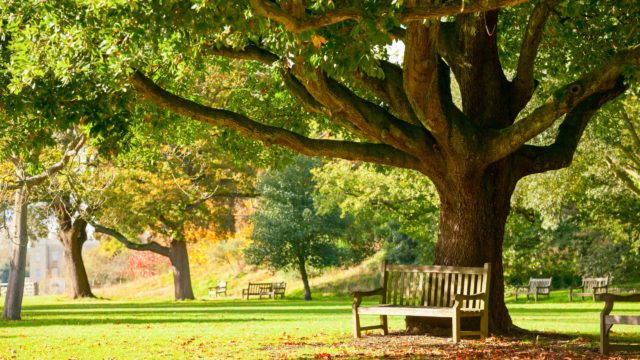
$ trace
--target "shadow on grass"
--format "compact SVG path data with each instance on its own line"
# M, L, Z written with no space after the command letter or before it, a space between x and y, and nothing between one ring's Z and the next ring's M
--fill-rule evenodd
M162 324L183 323L204 324L249 322L270 321L274 321L270 319L256 317L238 318L200 318L196 319L168 318L127 318L129 317L111 319L107 318L81 318L66 317L62 318L57 318L35 319L27 318L20 321L4 321L0 322L0 326L7 328L24 328L54 326L84 326L107 325L147 325ZM293 318L283 318L277 320L279 321L296 321L299 319Z

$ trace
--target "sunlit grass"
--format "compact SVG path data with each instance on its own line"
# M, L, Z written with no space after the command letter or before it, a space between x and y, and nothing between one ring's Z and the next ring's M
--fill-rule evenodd
M146 300L87 300L72 302L62 297L26 297L22 322L0 322L0 358L35 359L80 359L109 358L124 359L159 358L254 358L311 356L318 353L332 353L336 351L333 345L351 341L351 311L349 298L323 298L310 302L295 300L274 301L270 300L224 300L179 302ZM551 301L508 303L514 322L520 327L532 330L586 336L596 340L598 333L598 318L602 304L589 301L570 303L559 303ZM640 327L614 327L614 336L640 340ZM640 304L625 304L616 307L615 312L640 315ZM391 321L391 331L402 331L404 323L403 317L394 317ZM376 322L376 317L364 317L365 322ZM281 344L300 346L289 346L286 351L282 350Z

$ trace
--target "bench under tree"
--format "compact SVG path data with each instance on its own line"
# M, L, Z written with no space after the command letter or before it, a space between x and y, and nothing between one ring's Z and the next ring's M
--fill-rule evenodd
M356 338L361 337L361 332L365 330L381 329L386 336L388 329L387 315L426 317L447 318L452 319L452 334L453 342L457 343L463 335L478 335L482 339L488 336L488 307L490 279L490 264L486 263L483 267L459 267L408 265L392 265L385 262L383 266L382 277L382 287L371 291L353 293L353 331ZM460 323L462 317L480 317L480 331L461 331ZM371 326L361 326L359 317L364 314L380 315L380 324ZM379 305L367 306L360 306L364 297L377 296L381 299Z
M605 302L605 306L600 315L600 350L603 355L607 355L612 350L640 350L640 346L636 345L610 344L610 331L613 325L640 325L640 315L610 315L611 312L614 306L614 302L640 302L640 294L628 295L624 296L622 295L604 294L597 297Z
M584 301L584 297L591 297L595 302L597 295L606 294L608 291L609 281L609 277L583 277L581 282L581 286L577 288L570 287L569 292L569 300L572 302L574 297L581 297ZM578 290L579 288L580 292L574 292L574 290Z
M551 286L552 282L552 277L547 278L530 278L528 284L529 285L516 287L514 293L516 302L518 299L518 295L526 295L528 301L530 296L534 296L534 301L537 302L540 295L544 295L550 297Z

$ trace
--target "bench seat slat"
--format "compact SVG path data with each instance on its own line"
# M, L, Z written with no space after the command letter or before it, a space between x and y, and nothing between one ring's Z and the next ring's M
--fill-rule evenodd
M357 311L361 314L391 315L416 316L441 317L451 317L454 312L453 308L432 307L412 306L394 306L379 305L375 306L368 306L360 307Z

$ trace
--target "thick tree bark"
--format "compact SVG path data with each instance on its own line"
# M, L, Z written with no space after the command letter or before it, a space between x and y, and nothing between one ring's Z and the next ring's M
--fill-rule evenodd
M58 219L60 228L59 227L58 237L64 248L65 265L67 270L67 283L69 296L73 299L91 297L95 297L92 292L82 257L82 248L87 239L86 227L87 223L84 219L78 218L74 221L69 213L69 208L62 200L56 204L56 215Z
M510 209L510 199L515 187L517 177L513 174L511 162L505 160L491 165L481 176L473 177L462 181L453 179L448 182L448 186L439 188L440 204L440 227L436 250L435 264L453 266L475 266L480 267L487 262L491 263L490 298L489 304L490 326L494 333L508 332L513 325L504 301L504 284L502 254L502 246L506 222ZM431 327L433 319L407 318L407 329L412 332L423 332ZM443 326L451 326L448 321ZM438 328L440 323L436 321Z
M193 293L191 281L188 254L186 242L175 240L171 242L169 259L171 263L174 282L175 300L182 300L193 299L195 298Z
M14 211L14 223L15 231L12 239L13 243L12 256L10 266L10 272L2 318L6 320L21 320L21 310L24 288L26 269L26 261L28 241L27 225L28 207L28 194L29 190L26 185L16 190L15 194Z
M298 265L300 273L304 288L304 300L307 301L311 301L312 299L308 276L306 269L305 259L301 257L298 260Z

